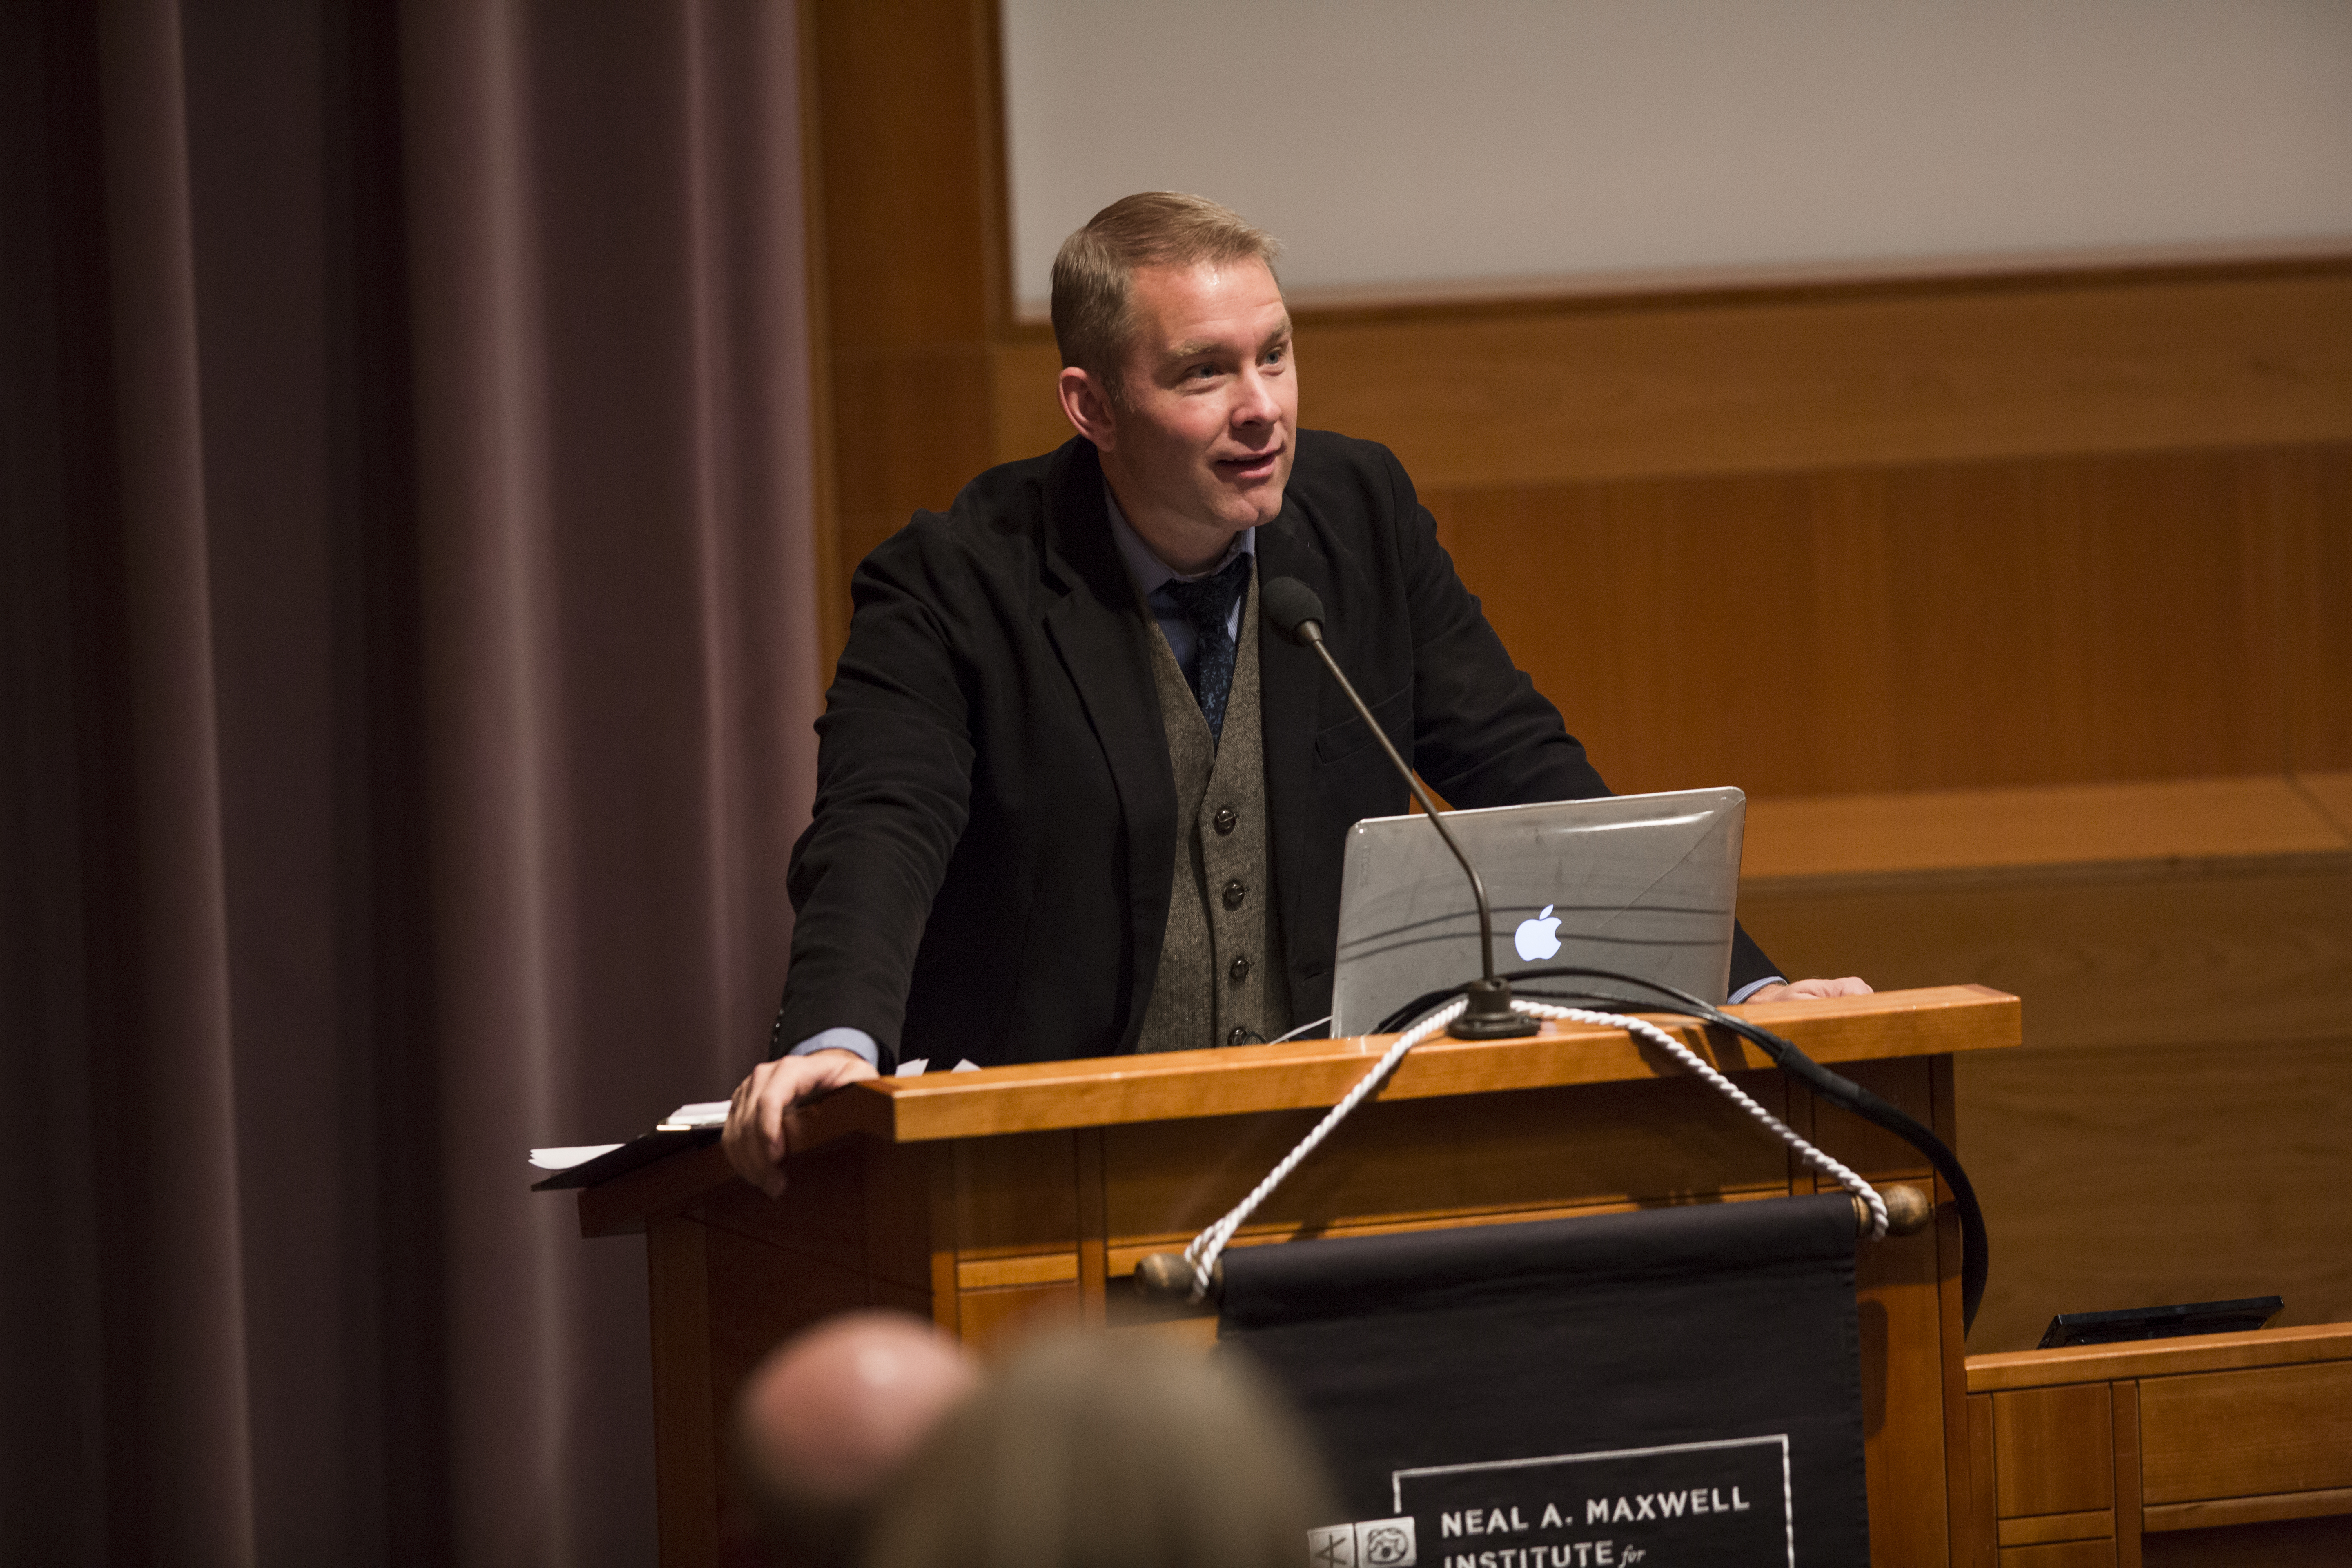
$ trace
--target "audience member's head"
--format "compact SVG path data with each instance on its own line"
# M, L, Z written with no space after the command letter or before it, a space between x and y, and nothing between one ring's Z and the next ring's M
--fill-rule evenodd
M1021 1353L942 1423L876 1520L865 1568L1294 1568L1305 1559L1307 1531L1332 1517L1305 1435L1262 1381L1239 1362L1142 1335L1052 1336Z
M769 1354L745 1382L737 1405L737 1460L764 1542L778 1561L797 1567L853 1562L870 1508L889 1480L976 1382L978 1371L961 1346L926 1321L894 1311L857 1311L832 1318L793 1337Z

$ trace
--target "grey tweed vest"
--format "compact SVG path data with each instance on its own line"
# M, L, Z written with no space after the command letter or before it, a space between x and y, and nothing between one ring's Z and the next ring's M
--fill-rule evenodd
M1147 1053L1271 1040L1289 1028L1289 1005L1278 921L1274 915L1259 705L1257 577L1253 564L1221 739L1213 740L1196 700L1164 636L1145 608L1144 622L1174 780L1180 826L1168 919L1157 974L1137 1048Z

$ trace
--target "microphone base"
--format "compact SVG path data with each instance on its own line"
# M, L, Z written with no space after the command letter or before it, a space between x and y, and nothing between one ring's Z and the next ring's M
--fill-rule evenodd
M1447 1029L1450 1037L1462 1039L1486 1040L1522 1037L1537 1034L1540 1027L1539 1021L1511 1009L1508 982L1498 980L1473 982L1468 988L1469 1005Z

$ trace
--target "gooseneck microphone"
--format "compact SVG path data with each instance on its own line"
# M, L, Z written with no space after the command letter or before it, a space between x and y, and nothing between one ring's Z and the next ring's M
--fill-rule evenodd
M1468 878L1478 917L1483 978L1469 984L1467 1006L1448 1029L1454 1037L1470 1039L1508 1038L1538 1033L1538 1022L1512 1009L1508 982L1494 973L1492 914L1481 877L1454 838L1432 798L1402 759L1325 644L1322 628L1323 608L1317 595L1296 578L1285 576L1265 583L1260 590L1260 611L1286 638L1318 653Z

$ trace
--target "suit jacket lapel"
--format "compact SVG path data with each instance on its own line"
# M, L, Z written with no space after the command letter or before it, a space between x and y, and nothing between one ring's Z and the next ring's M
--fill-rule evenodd
M1098 460L1091 444L1079 437L1064 447L1049 476L1043 542L1048 564L1059 578L1063 595L1045 612L1044 624L1105 753L1124 816L1129 865L1130 941L1137 966L1118 1050L1133 1049L1154 979L1168 914L1176 843L1176 800L1172 773L1131 579L1112 539Z
M1307 919L1302 904L1314 879L1306 858L1313 836L1325 828L1313 791L1312 748L1321 684L1331 679L1314 650L1290 642L1262 617L1259 631L1261 724L1269 821L1279 827L1272 836L1272 855L1294 1002L1302 1002L1302 969L1318 967L1328 974L1328 954L1316 955L1305 934L1328 923ZM1297 578L1329 607L1333 595L1332 570L1319 543L1286 497L1282 513L1257 531L1256 547L1260 586L1282 575Z

